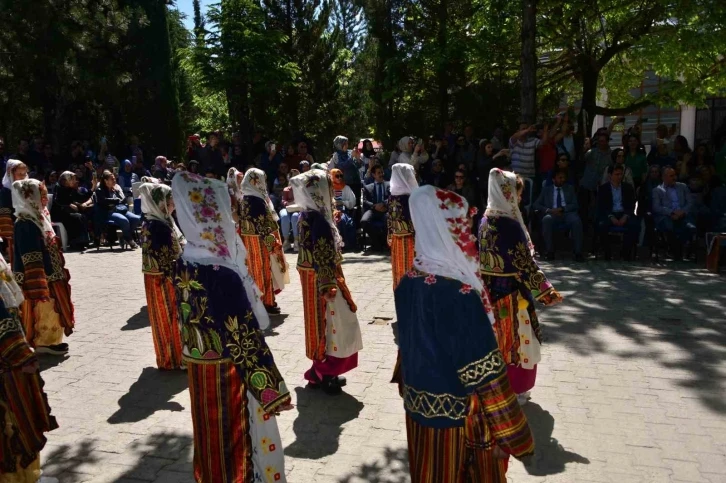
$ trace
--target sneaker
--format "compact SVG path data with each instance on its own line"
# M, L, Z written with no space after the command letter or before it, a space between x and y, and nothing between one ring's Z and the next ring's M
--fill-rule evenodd
M49 346L40 346L35 349L35 352L41 354L46 354L62 356L68 354L69 347L67 343L58 344Z

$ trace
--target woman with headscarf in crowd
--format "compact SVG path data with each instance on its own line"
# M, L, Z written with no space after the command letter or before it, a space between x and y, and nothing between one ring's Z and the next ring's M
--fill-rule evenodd
M51 210L51 217L52 221L62 223L67 232L70 246L82 249L86 247L89 242L88 231L88 222L86 214L92 209L93 203L92 199L87 199L78 192L78 182L75 174L69 171L65 171L60 175L58 186L56 187Z
M479 228L480 248L480 272L493 302L495 319L494 328L502 355L506 364L511 383L520 403L525 404L529 397L529 392L535 385L537 364L540 360L541 331L534 305L536 301L548 305L553 305L562 301L562 297L553 287L539 268L534 258L534 249L519 209L519 201L524 185L521 179L515 173L494 169L489 174L489 195L487 208Z
M624 149L619 148L612 151L611 158L613 162L611 165L605 168L601 180L601 184L609 183L613 167L618 165L623 166L624 173L623 182L629 183L632 186L634 186L634 179L632 170L625 163L626 155Z
M362 339L356 313L357 309L346 284L341 264L343 241L333 220L332 181L326 171L313 170L291 179L296 203L302 210L299 221L299 231L300 243L297 266L302 285L307 357L313 361L312 367L303 375L312 388L321 387L327 394L339 394L346 383L343 374L358 366L358 353L362 348Z
M341 170L335 168L330 171L333 187L333 196L334 220L343 240L345 251L354 251L356 247L356 231L353 217L356 204L356 199L353 190L345 183L343 174Z
M362 143L361 158L362 156L363 166L358 170L363 173L360 178L363 178L363 175L367 170L370 165L371 161L378 158L377 152L375 150L371 139L365 139Z
M411 165L399 163L393 166L390 187L391 194L388 199L388 242L391 249L391 257L394 291L402 277L411 269L415 253L414 246L414 227L411 219L409 207L409 196L418 186L415 171Z
M94 194L97 213L96 222L96 236L100 244L102 225L111 221L121 230L125 241L132 250L139 248L134 240L136 228L140 225L141 217L129 211L126 202L126 196L121 189L116 183L114 174L108 171L103 171L99 185Z
M311 168L311 166L309 162L304 160L299 162L299 168L298 172L300 173L304 173L310 170Z
M268 481L286 481L283 450L275 415L283 410L292 409L289 392L262 333L271 324L254 281L247 272L245 248L236 233L228 189L224 182L184 172L175 177L172 189L179 225L186 238L182 255L176 265L176 299L182 327L182 351L188 374L194 437L193 469L196 482L253 482L256 475L264 475Z
M152 176L158 179L163 183L170 184L174 173L174 171L168 167L168 159L164 156L157 156L155 159L155 163L152 169Z
M399 330L400 366L399 391L404 401L411 481L461 483L469 482L505 483L509 455L526 460L534 451L534 441L525 416L514 396L491 323L494 319L486 289L478 274L476 239L470 229L469 207L463 197L428 185L415 190L410 196L410 212L416 231L416 256L411 269L394 291Z
M21 308L22 320L28 342L39 353L46 353L56 355L65 355L68 351L68 344L63 343L63 336L70 336L74 328L74 308L71 300L70 275L66 268L60 242L53 229L47 208L48 194L43 184L36 180L27 179L13 183L13 204L16 212L15 233L15 254L13 266L16 279L22 287L25 300Z
M417 173L422 165L428 162L429 156L422 143L415 144L415 139L407 136L400 139L398 143L398 146L400 153L397 159L396 163L404 163L412 165Z
M356 146L353 151L348 151L348 138L341 136L337 136L334 140L334 144L335 152L332 157L327 166L327 170L338 169L342 171L345 184L353 191L356 201L356 206L361 206L361 201L362 185L358 169L363 165L361 155Z
M289 184L283 190L281 203L282 207L279 213L283 244L283 251L291 249L297 254L299 245L298 230L299 208L295 203L292 186ZM290 173L291 179L301 173L294 168ZM292 232L293 238L293 242L289 242L290 232Z
M283 190L288 186L289 168L287 164L281 163L278 169L276 180L274 180L272 190L269 195L275 209L279 209L281 202Z
M262 300L269 314L280 314L280 309L275 300L275 294L279 293L289 281L288 267L284 255L277 222L279 218L267 193L267 183L265 174L261 169L253 168L246 172L242 181L240 193L242 197L237 204L238 226L238 231L247 252L247 267L262 294Z
M443 161L440 159L433 159L431 169L428 174L424 178L424 185L431 185L438 188L445 189L448 187L451 181L445 170Z
M119 170L117 182L127 197L132 196L132 188L133 166L130 160L126 159L124 161L120 171Z
M41 475L39 454L47 442L44 434L57 428L57 423L51 412L46 395L43 390L44 383L40 374L38 359L26 341L18 314L24 299L22 291L15 281L14 275L4 259L0 255L0 360L3 376L0 380L0 419L3 423L4 430L0 434L0 481L11 483L28 483L38 481Z
M23 180L28 178L28 170L27 165L21 161L13 159L9 159L6 164L6 169L0 190L0 237L6 243L9 262L12 266L14 254L14 227L15 217L13 205L12 187L13 181Z
M142 265L148 312L156 356L157 368L168 370L182 367L181 337L177 315L177 307L174 289L175 264L181 254L183 238L172 217L175 208L170 186L158 183L143 183L139 188L141 208L146 217L141 230Z

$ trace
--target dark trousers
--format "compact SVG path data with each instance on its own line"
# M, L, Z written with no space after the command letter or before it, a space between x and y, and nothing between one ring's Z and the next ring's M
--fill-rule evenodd
M619 231L623 231L623 253L628 255L637 242L638 237L640 230L640 219L630 214L626 223L622 227L615 227L609 217L598 222L597 229L606 255L610 255L610 240L608 235L611 231L615 232ZM612 215L619 220L624 216L624 213L612 213ZM617 230L612 229L617 228Z
M374 250L381 251L386 247L387 224L387 220L388 214L375 211L374 209L371 209L362 215L361 220L361 226L363 230L371 240L371 245Z

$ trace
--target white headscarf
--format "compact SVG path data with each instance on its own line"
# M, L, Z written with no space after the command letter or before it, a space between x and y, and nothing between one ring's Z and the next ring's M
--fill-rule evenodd
M207 178L188 172L180 172L174 179L172 192L180 227L186 238L187 242L183 250L182 259L191 263L226 267L236 272L240 277L258 323L263 330L269 327L270 321L261 299L260 292L246 268L246 251L235 229L235 224L232 217L231 201L226 184L218 180Z
M226 181L231 196L238 200L242 200L242 196L240 188L240 184L237 180L237 176L241 173L235 168L233 167L228 170Z
M181 253L181 247L184 242L184 238L169 211L168 203L172 198L172 188L164 184L144 183L138 187L141 203L141 209L147 218L165 223L171 228L172 232L174 249L178 254Z
M390 184L391 195L396 196L405 195L409 194L417 188L419 187L416 177L414 166L407 164L395 164L392 168L392 174Z
M0 253L0 296L6 308L18 308L24 300L22 289L18 285L11 269Z
M148 183L159 184L160 182L161 181L157 178L149 176L143 176L140 178L140 182L144 183Z
M275 221L279 221L279 217L276 212L273 204L268 194L266 174L261 170L257 168L250 168L245 174L241 184L240 191L242 196L252 196L264 200Z
M46 243L56 237L48 211L41 201L41 195L40 190L41 182L34 179L16 180L12 185L12 195L13 205L17 219L25 219L33 222L40 229Z
M402 137L398 142L397 145L401 153L411 153L411 151L409 148L408 144L411 138L408 136L404 136L406 137Z
M332 199L332 182L327 171L315 169L294 177L290 179L290 184L293 188L293 196L296 204L304 210L316 211L321 213L331 228L335 242L336 248L340 251L344 245L333 218Z
M10 190L14 181L13 173L11 172L19 165L24 163L19 160L13 159L9 159L6 164L6 171L4 176L2 180L2 186ZM28 179L27 173L25 179Z
M516 186L516 173L495 168L490 171L488 185L488 200L485 215L489 217L501 216L511 218L518 221L525 234L530 252L534 256L534 246L531 241L527 227L524 223L519 206L519 199Z

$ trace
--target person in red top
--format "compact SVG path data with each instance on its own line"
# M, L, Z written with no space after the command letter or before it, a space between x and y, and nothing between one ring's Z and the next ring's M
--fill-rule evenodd
M533 197L536 198L541 190L543 181L547 179L550 172L554 170L557 160L557 144L562 138L564 134L558 131L562 122L562 117L557 116L555 124L551 127L547 124L544 125L540 137L541 141L537 150L537 174L534 183L534 190Z

